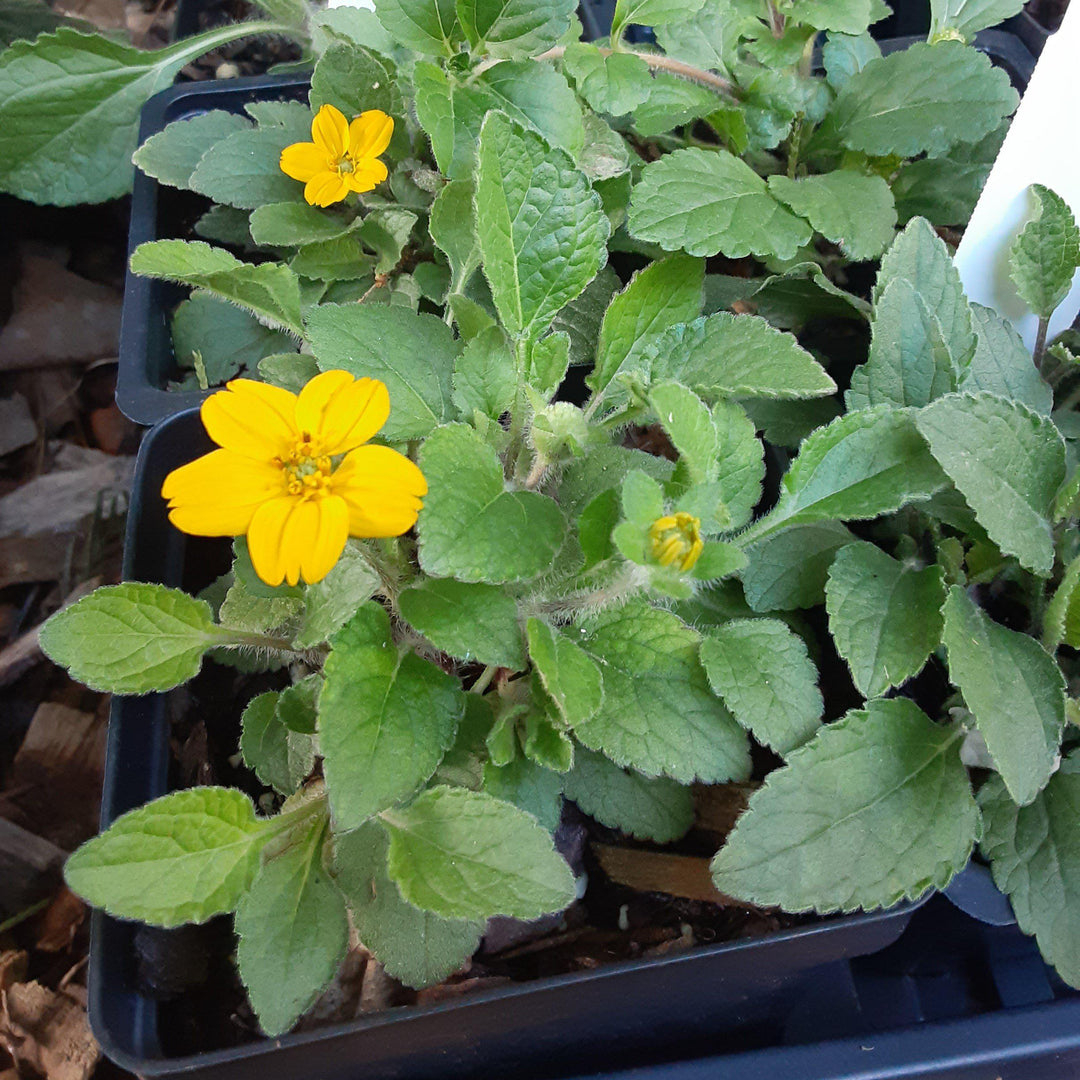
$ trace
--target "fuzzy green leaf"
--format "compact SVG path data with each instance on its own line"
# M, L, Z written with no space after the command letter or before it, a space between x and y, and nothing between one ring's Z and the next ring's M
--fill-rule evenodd
M931 45L921 42L868 63L842 86L825 125L834 129L845 147L871 155L913 157L925 152L932 157L943 153L957 142L975 142L991 132L1015 109L1019 99L1004 70L994 68L986 56L958 42L946 41Z
M310 312L307 320L308 338L322 370L343 369L357 375L381 379L387 386L391 404L390 416L380 435L392 442L423 437L453 414L451 382L454 363L462 347L448 326L434 315L416 313L398 306L352 304L321 304Z
M892 242L897 218L893 196L886 181L879 176L839 170L834 172L794 180L780 174L769 178L768 187L771 194L797 214L807 219L816 231L837 244L850 259L860 261L877 257Z
M1034 184L1032 189L1039 215L1027 223L1010 250L1010 270L1012 279L1021 298L1041 319L1048 319L1068 293L1080 261L1080 231L1068 203L1044 185Z
M372 597L380 585L378 575L356 547L347 545L340 559L321 581L305 588L303 622L294 642L296 648L309 648L329 640L352 616L361 604Z
M712 689L721 697L734 716L760 743L772 747L778 754L786 755L812 737L820 725L823 703L817 684L817 672L809 657L805 643L782 622L772 619L736 619L712 630L701 643L700 656Z
M1053 392L1033 363L1031 355L1010 323L991 309L972 302L971 315L977 342L971 361L963 372L959 387L961 391L974 392L982 390L1016 401L1043 415L1049 415L1053 404Z
M203 653L231 637L214 624L209 605L179 590L157 585L130 582L101 588L52 616L40 630L40 647L51 660L67 668L73 678L95 690L121 694L139 694L170 689L193 678L200 670Z
M145 141L133 155L133 161L143 172L169 186L185 189L189 187L191 177L201 158L210 146L236 132L251 129L253 125L243 116L221 110L212 110L192 117L174 121Z
M546 690L571 726L586 720L597 712L603 700L603 685L600 670L594 660L572 640L556 631L537 618L528 618L527 633L530 658Z
M550 836L529 813L483 793L438 786L425 792L408 807L383 815L390 837L388 872L408 902L446 918L481 919L501 914L526 919L564 909L574 898L573 876L565 860L555 851Z
M469 426L454 423L438 429L424 442L419 463L430 487L417 523L420 564L427 573L441 577L453 576L463 581L484 581L494 584L529 580L547 570L564 540L565 523L558 505L552 499L532 491L506 491L501 466L495 451Z
M942 888L966 865L978 833L979 814L959 751L959 730L934 723L908 699L877 700L823 728L812 741L790 755L786 766L770 774L712 863L713 881L722 892L760 905L823 913L888 907L902 899L915 899L931 888Z
M995 623L969 599L961 587L953 586L944 607L944 643L947 648L951 680L960 688L997 767L1014 800L1022 805L1030 804L1048 781L1055 763L1065 718L1065 679L1054 660L1035 639Z
M1050 521L1055 496L1065 478L1065 444L1050 419L1037 415L1022 405L986 393L948 395L919 411L915 421L934 455L963 496L990 537L1005 554L1015 555L1023 566L1044 577L1052 570L1054 554Z
M353 829L376 813L414 793L432 775L446 750L452 745L465 704L459 680L411 652L401 653L392 643L389 616L379 604L368 601L334 639L324 669L326 680L319 699L319 740L336 831Z
M280 152L297 140L295 131L290 127L273 125L237 132L216 142L205 151L190 177L188 186L217 203L250 210L266 204L281 202L302 202L304 186L280 170ZM310 131L302 136L303 141L310 141Z
M504 326L513 334L531 338L549 327L553 316L568 302L579 295L605 262L609 224L586 177L577 171L561 151L548 148L539 136L494 113L485 120L480 138L476 201L478 234L485 272Z
M258 867L262 822L256 819L251 799L238 790L216 787L198 787L166 795L121 816L104 832L81 846L67 861L64 876L70 888L89 903L117 917L168 927L203 921L233 910Z
M395 41L406 48L428 55L450 57L454 51L453 44L462 35L458 23L454 0L375 0L375 11L381 24Z
M457 14L466 37L475 50L499 58L517 59L542 52L557 42L567 31L576 7L575 0L457 0Z
M483 789L486 793L510 803L532 815L549 833L554 833L559 824L562 808L563 776L557 771L539 764L527 756L520 756L503 766L497 766L490 760L483 767Z
M648 65L639 57L631 53L612 52L605 55L595 44L578 42L567 47L563 60L565 70L574 80L578 92L595 111L616 116L620 116L633 111L649 97L652 79Z
M429 224L430 234L435 243L446 255L451 267L451 291L461 289L480 263L480 251L475 229L474 190L471 182L462 180L448 182L438 194L431 207Z
M198 241L160 240L143 243L131 254L130 267L133 273L173 281L203 289L226 301L248 309L261 318L298 336L302 333L299 282L295 274L285 265L278 263L251 264L243 262L224 250Z
M402 112L402 102L395 78L396 70L392 61L356 43L331 45L318 60L312 74L310 96L311 108L316 111L324 104L331 104L340 110L350 120L367 110L378 109L392 116L399 116Z
M957 33L964 41L971 41L978 31L997 26L1021 11L1024 5L1023 0L930 0L931 16L930 36L931 40L950 33Z
M859 71L870 61L881 57L882 53L875 39L867 31L859 34L830 33L822 48L822 61L829 85L838 91Z
M441 650L462 660L497 665L517 672L527 666L516 601L507 591L496 586L456 581L452 579L427 579L402 591L398 599L402 616Z
M1021 930L1036 937L1042 955L1072 987L1080 984L1080 832L1075 825L1080 818L1080 759L1074 751L1031 805L1018 808L1000 779L992 776L978 792L985 827L980 849L989 861L996 886L1008 895Z
M241 716L240 750L246 766L254 771L259 778L284 796L292 795L314 767L315 753L311 737L289 729L277 716L278 694L274 692L259 694L248 705Z
M1063 643L1073 648L1080 648L1080 557L1076 557L1068 565L1060 583L1046 608L1043 618L1043 644L1051 654Z
M854 683L864 697L873 698L917 674L941 640L943 622L941 608L945 600L944 574L937 565L918 569L893 559L874 545L861 541L840 549L829 571L826 598L830 630L840 655L847 661Z
M504 332L498 326L490 326L474 337L465 347L457 361L453 374L453 402L463 419L471 421L477 411L495 421L511 408L516 390L514 357Z
M792 214L769 193L766 183L748 165L728 152L688 148L675 151L646 166L632 196L627 228L633 236L656 243L669 252L682 249L693 255L710 256L721 253L733 259L752 254L789 260L811 239L812 229L803 219Z
M268 850L266 860L238 906L235 923L238 940L236 956L238 969L262 1029L270 1036L286 1033L335 975L344 957L348 946L349 930L344 898L323 867L323 849L326 832L325 820L316 819L302 831L297 829L278 850Z
M837 551L855 539L851 531L838 522L826 520L820 523L784 529L772 536L747 547L748 564L741 574L746 601L757 612L782 611L813 607L824 601L828 569Z
M578 747L573 767L566 775L564 783L565 796L577 803L580 809L604 825L643 840L665 843L680 839L694 822L694 804L691 788L666 778L648 778L630 770L622 769L600 754Z
M701 8L704 0L616 0L615 8L612 20L611 35L613 39L618 38L627 25L634 24L649 26L658 26L692 15Z
M332 870L336 883L343 893L361 942L383 965L388 974L409 986L419 988L440 982L462 966L478 947L484 927L483 922L454 919L445 919L407 903L387 873L388 838L384 829L373 822L335 838Z
M600 709L586 721L575 723L575 734L588 748L602 752L619 765L631 767L649 776L665 775L684 783L696 779L714 783L749 776L749 755L747 738L711 690L697 654L701 637L673 614L634 602L618 610L607 612L588 622L578 643L600 666L604 695Z

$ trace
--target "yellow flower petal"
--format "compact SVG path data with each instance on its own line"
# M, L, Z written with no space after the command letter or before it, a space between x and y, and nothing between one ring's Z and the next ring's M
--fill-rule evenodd
M299 558L299 571L305 583L312 584L322 580L339 559L347 541L349 520L347 505L341 497L330 496L303 502L293 512L286 525L283 537L286 562L286 579L293 583L294 559Z
M352 121L348 128L348 151L353 158L375 158L387 149L394 130L394 122L392 118L380 110L368 110Z
M383 162L377 159L360 159L355 162L352 173L344 174L343 178L347 181L351 190L359 193L372 190L380 183L386 180L388 173L387 168Z
M225 450L216 450L169 473L163 485L161 495L169 501L171 522L184 533L203 536L236 536L244 533L260 504L283 493L283 472L276 466Z
M304 192L304 198L311 206L326 207L344 199L350 191L350 187L347 176L328 169L316 173L307 183Z
M311 432L315 437L321 453L332 456L344 453L366 442L381 429L389 416L390 406L388 391L381 381L368 378L355 379L345 371L329 371L316 376L301 390L296 409L297 423L303 431Z
M287 560L284 546L282 542L286 524L293 510L301 502L296 497L283 496L264 502L255 512L247 528L248 547L253 566L260 579L273 586L279 585L286 577ZM295 574L299 574L299 562L297 558ZM290 583L295 585L297 577Z
M208 434L218 445L239 454L267 461L288 453L296 439L295 414L296 395L281 388L252 380L236 379L228 383L226 389L210 396L201 406L201 417Z
M345 116L334 105L324 104L317 112L312 123L312 138L314 143L324 148L329 156L335 159L342 157L347 151L349 143L349 125Z
M327 169L329 158L325 151L313 143L294 143L282 151L279 164L282 171L291 178L306 183L317 173Z
M421 505L420 497L427 493L427 484L419 468L405 456L387 447L376 445L365 445L351 451L331 477L330 485L334 494L342 497L348 505L350 534L359 537L389 537L401 535L414 525Z

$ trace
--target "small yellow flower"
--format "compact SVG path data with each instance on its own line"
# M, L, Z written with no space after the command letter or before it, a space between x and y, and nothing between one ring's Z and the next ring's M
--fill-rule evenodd
M170 520L179 530L196 536L245 536L257 576L270 585L319 582L339 559L348 537L391 537L403 534L414 525L428 485L418 467L401 453L382 445L365 445L388 420L390 405L384 383L335 370L320 374L306 384L298 395L272 385L236 378L204 402L200 414L210 437L220 448L168 474L161 493L168 502Z
M700 520L685 512L678 512L673 515L664 516L654 521L649 530L652 557L663 566L676 565L679 570L685 572L693 567L703 551L704 543L700 535Z
M393 119L379 110L367 110L351 122L333 105L323 104L312 121L312 142L291 144L280 155L280 168L289 177L305 183L304 198L310 205L325 207L345 199L349 192L367 192L388 177L387 166L377 158L387 149L394 129Z

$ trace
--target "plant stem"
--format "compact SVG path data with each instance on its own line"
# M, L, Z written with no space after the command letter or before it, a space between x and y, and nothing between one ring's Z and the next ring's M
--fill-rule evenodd
M731 81L715 73L704 70L665 55L641 52L621 48L621 53L638 57L654 70L661 70L707 87L726 97L733 103L738 103L736 87ZM566 50L566 46L556 46L533 58L537 61L553 60L561 58ZM502 62L501 59L489 59L478 65L473 71L473 77ZM600 54L605 57L612 55L615 50L608 47L598 47Z
M778 39L783 36L785 27L785 17L776 7L774 0L766 0L766 6L769 24L771 32L774 38Z
M516 383L509 432L510 437L507 452L505 475L508 477L512 476L520 452L524 431L525 391L528 355L528 343L524 337L518 337L514 344L515 371Z
M796 171L798 163L802 137L804 120L801 114L796 119L788 144L787 177L793 181L796 177Z
M222 45L244 38L266 34L281 34L310 45L310 38L300 28L268 20L256 20L250 22L228 25L186 39L159 51L162 55L167 54L174 58L183 58L184 62L195 59L213 51Z
M1041 370L1045 348L1049 321L1049 317L1040 317L1038 324L1037 334L1033 354L1033 361L1037 370Z
M499 665L489 664L484 669L481 674L470 688L469 693L481 695L486 691L499 669Z

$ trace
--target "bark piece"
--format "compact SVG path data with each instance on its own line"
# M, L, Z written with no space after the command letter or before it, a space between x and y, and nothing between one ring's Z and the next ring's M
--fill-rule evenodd
M593 843L592 849L605 873L612 881L643 892L657 892L682 898L707 902L723 906L745 906L738 901L719 892L712 883L708 859Z

